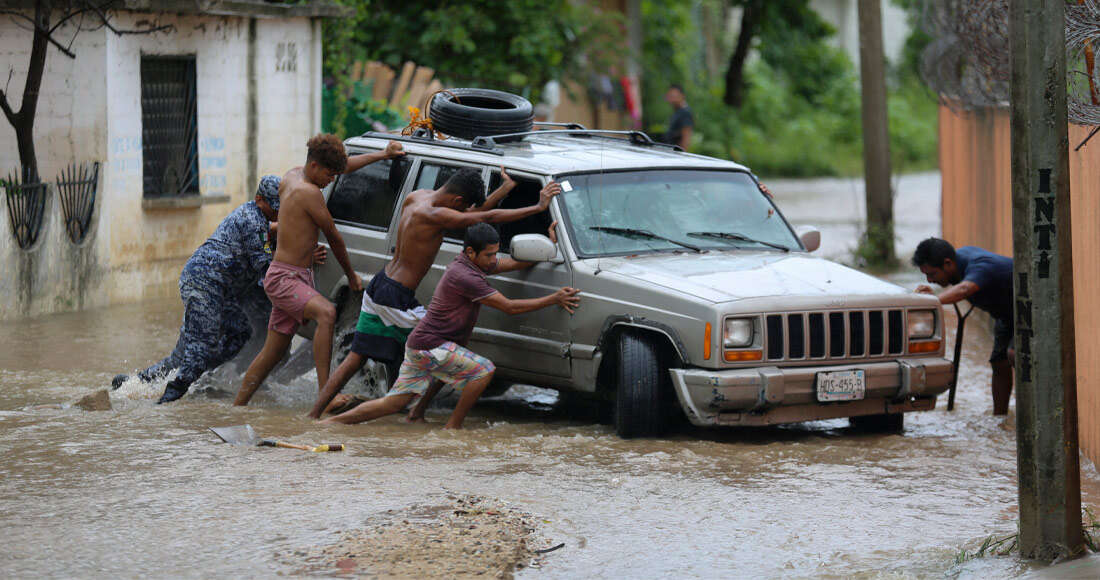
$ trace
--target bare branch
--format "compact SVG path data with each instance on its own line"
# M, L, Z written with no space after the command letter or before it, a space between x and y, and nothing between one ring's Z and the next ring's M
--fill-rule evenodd
M49 31L51 34L71 19L76 16L81 16L91 10L88 8L82 8L84 9L77 10L64 15L60 17L58 21L51 27Z
M52 44L60 51L67 56L74 59L77 58L75 54L52 37L51 31L39 26L35 20L18 11L4 9L0 9L0 14L6 14L20 17L30 23L33 28L27 30L31 30L43 34L46 40Z
M109 18L101 8L89 3L90 9L98 15L104 26L117 35L134 34L148 34L156 32L174 30L174 25L164 25L146 29L131 29L121 30L116 28L110 23ZM109 1L103 5L105 7L113 3Z
M9 68L9 75L4 90L0 92L0 108L9 122L14 126L16 125L16 113L11 109L6 97L6 93L10 84L14 71L13 69Z

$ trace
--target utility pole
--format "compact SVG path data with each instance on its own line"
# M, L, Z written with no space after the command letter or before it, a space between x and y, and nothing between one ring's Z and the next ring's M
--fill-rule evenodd
M1012 193L1013 218L1018 465L1021 555L1047 561L1083 552L1077 422L1074 308L1068 151L1064 2L1060 1L1011 0L1010 4Z
M895 263L893 219L893 196L890 181L890 154L886 100L885 61L882 33L881 6L880 0L859 0L858 9L859 21L863 143L866 210L866 242L876 265L890 265Z

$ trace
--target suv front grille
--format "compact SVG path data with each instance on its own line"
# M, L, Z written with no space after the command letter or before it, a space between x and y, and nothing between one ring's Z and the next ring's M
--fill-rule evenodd
M799 312L765 315L765 353L768 361L793 360L814 360L893 356L903 354L905 343L904 315L902 310L873 310L864 310L816 312Z

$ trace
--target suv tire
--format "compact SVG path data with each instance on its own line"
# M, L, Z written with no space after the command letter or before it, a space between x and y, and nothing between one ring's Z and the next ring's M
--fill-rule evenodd
M621 334L619 342L617 385L614 413L614 423L617 434L622 438L653 437L663 434L666 428L666 410L663 405L664 393L669 389L667 372L662 364L659 349L653 340L640 333L628 331Z
M457 88L436 94L430 103L429 116L435 129L445 134L465 139L472 139L479 136L490 136L531 131L533 127L533 106L526 98L506 92L485 89Z
M867 432L888 433L901 433L904 429L904 413L893 413L891 414L885 414L858 416L849 417L849 423L852 428Z

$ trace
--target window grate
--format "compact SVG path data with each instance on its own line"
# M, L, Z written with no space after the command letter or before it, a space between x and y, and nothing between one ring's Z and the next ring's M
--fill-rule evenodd
M47 188L47 184L38 180L38 175L26 169L8 175L7 179L0 181L0 186L4 187L7 204L9 224L20 248L27 249L34 245L42 230Z
M84 239L90 229L98 185L99 161L90 164L82 163L73 163L66 167L57 178L56 183L59 198L67 233L71 241L78 244Z
M178 57L142 56L141 61L141 79L143 190L145 197L176 196L199 193L196 68L195 58L191 56Z

